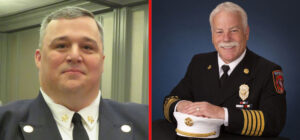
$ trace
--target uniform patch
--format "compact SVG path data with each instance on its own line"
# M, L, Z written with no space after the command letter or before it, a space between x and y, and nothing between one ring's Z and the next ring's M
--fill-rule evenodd
M282 94L284 92L284 88L283 81L284 83L283 74L281 70L276 70L272 72L273 77L273 81L275 89L278 94Z

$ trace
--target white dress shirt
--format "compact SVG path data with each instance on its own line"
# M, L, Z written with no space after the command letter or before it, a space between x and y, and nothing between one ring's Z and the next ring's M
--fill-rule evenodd
M227 64L222 60L218 52L218 58L219 74L219 78L221 78L221 76L222 76L224 72L222 68L223 65L228 65L230 68L228 72L227 71L229 77L230 75L238 64L240 63L245 56L246 52L246 48L245 50L240 57L239 57L235 60ZM228 115L228 111L226 107L222 107L224 108L225 116L224 122L224 126L228 126L229 117Z
M73 130L74 126L71 121L73 116L75 112L70 110L64 106L61 105L56 103L40 88L43 97L46 103L49 107L55 120L59 130L60 134L61 135L63 140L73 140ZM90 105L82 109L78 112L81 116L83 125L89 137L89 140L98 140L99 126L98 118L99 114L99 108L100 102L101 92L100 89L98 95L96 98Z

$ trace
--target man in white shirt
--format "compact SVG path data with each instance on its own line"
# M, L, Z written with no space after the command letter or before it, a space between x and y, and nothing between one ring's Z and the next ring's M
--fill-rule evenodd
M103 139L107 140L144 139L148 139L148 110L146 105L141 105L130 103L120 103L101 98L101 92L99 88L101 76L103 69L104 56L103 51L103 30L100 24L94 19L94 15L85 9L74 7L67 7L52 13L43 20L40 31L40 41L39 48L35 53L35 59L36 65L39 70L40 90L39 96L35 100L18 101L0 108L0 140L7 140L82 140L96 140Z
M241 7L231 2L225 2L218 5L210 14L210 21L212 36L212 41L215 48L216 52L195 55L192 60L185 76L169 95L165 98L164 107L164 116L170 122L176 123L172 112L176 111L200 117L223 119L226 132L249 136L278 136L285 123L286 111L286 94L283 85L283 79L281 67L255 54L247 48L247 41L249 37L249 27L247 21L247 14Z

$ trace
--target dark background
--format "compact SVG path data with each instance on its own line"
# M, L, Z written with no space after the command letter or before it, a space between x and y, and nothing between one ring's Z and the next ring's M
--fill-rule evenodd
M163 119L163 99L179 82L184 75L188 65L191 60L192 56L198 53L210 52L215 50L211 42L211 37L209 21L209 14L217 5L224 1L218 0L153 0L152 5L152 84L152 120ZM250 37L248 43L248 48L258 54L282 66L284 74L284 82L287 95L287 118L285 128L280 135L293 139L297 139L297 133L300 129L300 107L300 95L299 91L300 83L300 57L298 54L300 50L299 44L300 38L299 6L300 2L296 0L235 0L234 2L244 8L248 15L248 21L250 28Z

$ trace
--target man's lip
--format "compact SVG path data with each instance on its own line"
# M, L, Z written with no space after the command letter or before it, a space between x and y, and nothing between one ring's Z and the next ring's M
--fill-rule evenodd
M63 73L72 72L76 72L80 73L85 74L84 72L78 69L69 69L64 71L63 72Z
M221 48L226 49L232 49L236 47L237 46L233 46L229 48L225 47L221 47Z

